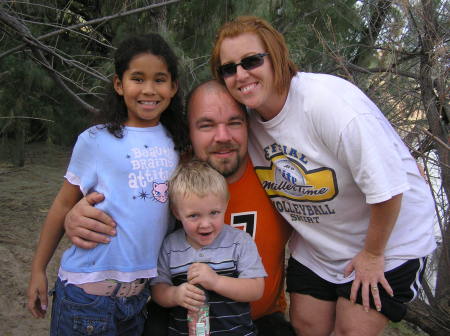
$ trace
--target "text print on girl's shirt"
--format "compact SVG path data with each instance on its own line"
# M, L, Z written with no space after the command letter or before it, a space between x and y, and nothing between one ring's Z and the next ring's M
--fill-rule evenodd
M145 194L149 196L152 195L154 199L160 202L165 202L164 192L162 189L164 184L167 188L166 182L153 184L154 181L167 181L170 177L170 170L166 168L171 168L175 166L175 161L171 160L173 156L173 149L170 147L161 147L157 146L151 147L144 145L144 148L133 147L127 157L130 161L131 168L133 172L130 172L128 176L128 184L131 189L141 189L151 187L152 189L151 193Z

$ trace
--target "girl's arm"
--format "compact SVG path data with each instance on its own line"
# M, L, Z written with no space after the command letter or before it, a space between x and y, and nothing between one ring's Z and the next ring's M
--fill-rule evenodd
M47 291L46 268L54 253L64 233L64 218L68 211L81 199L82 195L78 186L71 184L65 180L50 209L41 230L39 242L33 258L30 284L28 290L28 307L35 317L44 317L47 305ZM41 303L38 305L38 300Z
M238 302L251 302L260 299L263 294L264 288L264 278L234 278L226 276L222 276L218 274L206 264L202 263L193 263L188 271L188 281L192 284L198 284L202 286L206 289L211 290L223 296Z
M65 180L52 205L49 211L46 219L42 227L39 242L34 257L32 267L32 271L45 271L46 267L59 243L64 233L64 222L65 216L70 209L82 198L82 194L78 186L71 184L66 180Z

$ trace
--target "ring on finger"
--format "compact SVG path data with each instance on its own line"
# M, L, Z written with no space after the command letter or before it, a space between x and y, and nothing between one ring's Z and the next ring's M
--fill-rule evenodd
M372 292L376 293L377 291L378 293L378 286L376 285L371 285L371 288Z

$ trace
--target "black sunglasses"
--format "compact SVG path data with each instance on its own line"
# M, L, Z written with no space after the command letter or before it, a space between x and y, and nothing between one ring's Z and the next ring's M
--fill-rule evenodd
M222 65L218 67L218 71L222 78L225 78L236 74L237 70L237 66L241 65L245 70L249 70L254 69L264 64L264 57L270 55L267 53L260 53L243 58L240 63L230 63Z

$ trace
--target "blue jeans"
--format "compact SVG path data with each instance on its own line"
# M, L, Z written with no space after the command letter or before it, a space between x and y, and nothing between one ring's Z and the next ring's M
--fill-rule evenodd
M145 322L145 305L149 296L149 289L146 287L140 294L129 297L122 297L100 296L88 294L82 289L74 285L66 285L59 278L56 282L52 310L51 329L50 336L81 335L95 335L112 336L119 335L128 336L141 335Z

